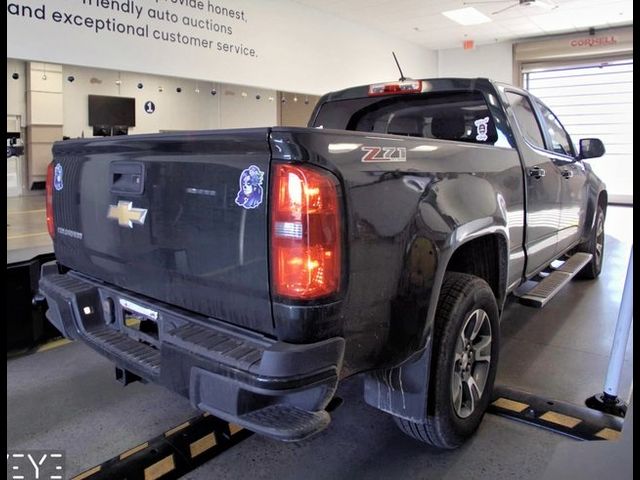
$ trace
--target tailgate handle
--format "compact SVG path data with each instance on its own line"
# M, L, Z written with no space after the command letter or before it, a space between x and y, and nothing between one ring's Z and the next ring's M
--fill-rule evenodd
M142 194L144 190L144 172L145 174L144 164L133 162L114 162L110 164L110 191L114 193L125 193Z

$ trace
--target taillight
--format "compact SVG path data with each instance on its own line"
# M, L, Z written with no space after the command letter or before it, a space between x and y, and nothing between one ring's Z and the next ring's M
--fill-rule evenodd
M403 81L375 84L369 86L369 96L410 93L420 93L422 90L422 82L419 80L411 80L407 81Z
M338 181L331 173L308 167L282 164L273 166L271 211L272 285L275 294L293 299L308 300L327 296L337 292L340 288L341 272L341 253L340 208L338 196Z
M53 211L53 191L54 169L53 162L48 165L46 181L46 221L49 234L53 240L55 236L55 229Z

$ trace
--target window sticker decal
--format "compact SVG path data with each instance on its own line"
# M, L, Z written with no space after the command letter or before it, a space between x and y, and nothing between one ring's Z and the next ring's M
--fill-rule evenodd
M481 141L487 141L488 137L487 137L489 117L487 116L474 122L475 126L476 126L477 130L476 140Z
M236 204L246 209L251 209L256 208L262 203L263 197L263 188L262 186L264 174L257 166L253 165L242 171L239 181L239 190L235 200Z

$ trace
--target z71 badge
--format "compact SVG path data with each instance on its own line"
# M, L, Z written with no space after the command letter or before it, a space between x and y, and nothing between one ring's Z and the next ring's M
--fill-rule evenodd
M406 162L406 147L388 147L364 146L360 149L365 152L362 158L362 162Z

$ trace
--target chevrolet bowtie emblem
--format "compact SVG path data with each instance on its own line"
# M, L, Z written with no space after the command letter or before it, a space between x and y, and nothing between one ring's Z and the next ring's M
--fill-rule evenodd
M117 220L119 225L124 227L133 228L133 223L143 225L147 214L147 209L137 208L132 208L132 202L123 201L119 201L117 205L109 205L109 208L107 218Z

